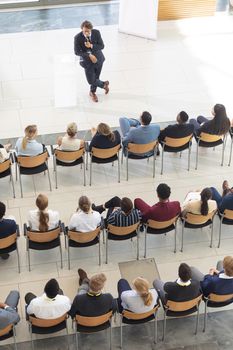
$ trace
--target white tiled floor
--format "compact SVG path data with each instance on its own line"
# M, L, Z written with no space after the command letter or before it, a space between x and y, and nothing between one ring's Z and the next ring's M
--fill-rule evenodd
M209 116L212 105L218 102L226 105L229 117L233 116L232 86L233 82L232 68L233 56L232 44L233 40L233 18L222 16L212 18L196 19L173 22L160 22L158 26L158 41L154 42L119 34L115 26L100 27L106 45L105 54L107 58L102 76L110 79L112 92L107 96L100 94L100 102L94 105L87 96L88 87L82 70L77 65L77 106L72 108L57 108L53 106L54 97L53 74L54 56L58 54L72 55L73 36L79 29L71 29L36 33L8 34L0 36L0 111L1 119L0 138L7 138L21 135L26 124L33 122L38 124L40 133L62 132L69 121L76 120L80 129L87 129L101 121L105 121L114 126L118 125L118 118L122 115L138 116L141 111L146 109L152 112L154 121L173 120L179 110L184 109L193 117L200 113ZM65 293L72 299L77 287L77 267L83 267L90 274L103 270L109 279L105 288L117 296L116 285L120 276L118 262L135 259L136 245L129 242L110 243L110 260L108 265L103 264L99 268L96 247L83 250L71 249L71 271L68 270L67 255L62 237L63 247L64 269L60 268L59 254L58 250L47 252L31 252L32 271L28 273L28 265L22 228L27 219L27 211L34 206L36 195L41 191L49 196L50 207L59 211L62 221L67 223L71 214L76 209L79 196L85 193L96 204L102 203L113 195L134 197L142 197L151 204L156 201L155 188L160 182L168 183L172 189L172 199L183 200L187 191L213 185L220 189L223 179L232 179L232 168L227 166L230 142L228 140L224 167L220 166L221 149L200 151L200 160L198 172L194 170L195 143L193 147L190 173L187 172L187 153L181 159L176 155L165 154L164 175L160 176L160 158L156 159L156 177L152 179L152 164L144 161L139 168L137 161L129 161L129 183L126 182L125 163L121 167L122 182L117 184L117 168L110 165L94 165L93 185L84 187L81 169L59 169L58 189L55 190L51 159L50 164L53 188L52 192L48 192L48 181L46 176L40 175L31 178L23 177L24 199L20 198L19 184L16 184L16 199L12 199L8 179L1 179L1 200L7 203L7 214L14 215L21 229L19 244L22 273L18 274L16 257L13 253L8 261L0 261L0 298L4 299L10 289L15 288L21 292L19 311L23 320L19 325L18 341L28 340L29 336L24 318L24 294L30 290L40 294L47 280L53 277L57 278ZM185 232L184 252L173 253L173 234L159 237L148 237L148 257L154 257L163 280L175 279L177 275L177 268L181 260L193 265L205 272L226 254L232 254L233 240L231 227L224 227L221 249L216 248L219 221L216 217L214 234L215 242L213 249L209 248L210 233L208 229L195 232L189 230ZM144 237L141 233L140 244L140 259L144 252ZM178 233L177 247L180 247L180 227ZM105 258L105 250L102 244L102 262Z

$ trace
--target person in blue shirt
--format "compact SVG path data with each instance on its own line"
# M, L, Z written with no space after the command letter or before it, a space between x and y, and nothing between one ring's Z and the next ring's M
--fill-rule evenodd
M14 219L4 218L6 211L6 207L4 203L0 202L0 239L3 238L5 238L9 236L17 231L17 225ZM1 254L0 257L5 260L9 258L9 254L7 253L3 254Z
M217 203L218 208L221 213L223 213L225 209L233 210L233 189L229 187L228 181L224 180L223 185L222 184L223 191L222 195L219 193L215 187L211 187L212 197L212 199L216 201Z

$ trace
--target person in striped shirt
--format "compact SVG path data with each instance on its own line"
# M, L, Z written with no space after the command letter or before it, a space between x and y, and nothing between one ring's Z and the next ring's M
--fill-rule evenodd
M133 208L133 204L131 200L129 198L125 197L124 196L121 200L119 197L115 196L108 201L103 205L95 206L93 203L92 208L92 209L101 213L107 209L108 209L108 212L106 218L106 223L111 225L123 227L130 226L140 221L141 221L141 214L140 210L136 209Z

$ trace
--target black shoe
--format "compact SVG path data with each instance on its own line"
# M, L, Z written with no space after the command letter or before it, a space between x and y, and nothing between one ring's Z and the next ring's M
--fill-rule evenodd
M141 232L144 232L144 225L142 223L139 228L140 233Z
M83 281L83 280L87 280L87 281L89 280L87 274L83 269L79 268L78 271L79 279L79 283L80 287L81 285Z
M158 147L157 149L156 154L158 157L160 155L160 151Z
M6 253L5 254L1 254L0 256L3 260L7 260L10 256L10 254Z
M105 207L104 209L103 205L95 206L94 202L92 205L92 209L95 211L99 212L100 214L105 211Z

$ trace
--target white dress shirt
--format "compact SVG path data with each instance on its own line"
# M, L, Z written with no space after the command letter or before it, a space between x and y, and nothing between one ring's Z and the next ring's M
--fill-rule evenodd
M72 137L70 137L67 135L66 135L62 137L62 141L61 144L59 148L60 150L71 151L79 150L80 149L81 141L80 139Z
M37 297L31 301L27 308L27 313L30 314L34 314L37 318L48 319L52 319L57 318L63 315L70 310L71 306L71 302L69 298L67 296L61 295L58 294L55 298L51 299L48 298L45 293L41 296Z
M37 209L33 210L30 210L28 216L28 220L29 226L31 229L32 230L39 231L39 210ZM59 217L59 213L56 211L51 210L47 210L46 213L49 215L48 230L51 230L57 227L58 227L59 222L60 218Z
M152 302L150 306L146 306L142 298L137 292L136 290L130 290L122 292L121 297L122 304L121 302L121 304L123 308L135 313L144 313L149 311L153 309L157 302L158 295L156 290L154 289L149 289L152 294L153 299Z
M76 213L73 214L70 220L68 227L70 230L74 230L80 232L87 232L95 230L99 225L101 222L101 216L99 212L93 211L86 213L79 209Z

